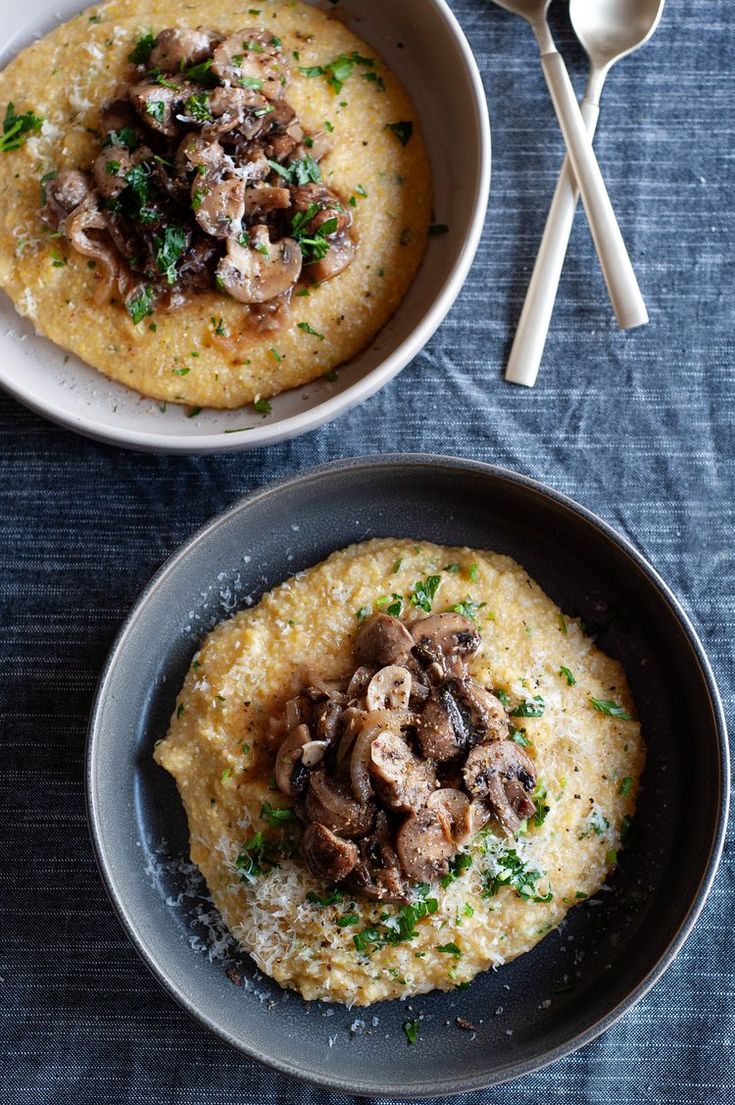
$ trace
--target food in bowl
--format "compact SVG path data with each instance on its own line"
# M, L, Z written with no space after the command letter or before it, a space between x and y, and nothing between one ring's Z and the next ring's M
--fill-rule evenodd
M373 539L333 553L326 561L293 577L209 633L196 655L180 692L168 734L155 748L155 758L176 780L189 821L190 850L230 931L265 973L308 998L362 1005L465 984L480 972L522 955L561 923L569 909L597 892L615 865L635 809L645 750L627 681L620 665L597 649L577 619L565 617L519 564L496 553L396 539Z
M174 6L159 0L113 0L59 27L16 57L0 75L0 104L7 104L0 144L0 181L6 198L0 230L0 285L38 330L106 374L151 397L202 407L265 406L274 394L329 374L367 345L400 303L423 257L430 223L431 181L426 152L412 105L398 79L372 50L345 27L337 15L293 0L269 0L245 13L222 0Z

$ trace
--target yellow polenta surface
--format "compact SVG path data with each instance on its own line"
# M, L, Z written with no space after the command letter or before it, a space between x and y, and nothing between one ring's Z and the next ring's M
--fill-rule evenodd
M157 399L229 409L307 383L347 360L363 349L396 309L416 271L425 249L431 206L430 170L416 116L405 90L372 49L347 30L337 18L294 0L259 0L257 17L233 0L116 0L86 11L27 48L0 73L0 108L13 101L18 114L31 109L45 118L42 130L19 150L0 155L0 286L40 332L109 376ZM247 26L263 26L282 38L284 55L292 64L292 79L286 94L308 132L323 129L325 119L333 124L333 150L321 164L324 181L345 198L356 195L354 215L360 249L348 270L295 301L291 326L263 335L247 328L244 306L216 290L193 297L183 309L156 312L157 332L151 332L149 318L135 327L119 302L100 308L93 303L94 275L84 259L44 232L39 216L40 177L56 168L89 168L100 146L94 132L101 103L117 94L132 74L126 57L142 32L174 26L196 27L202 25L227 35ZM359 64L337 95L322 77L306 78L297 67L321 65L352 51L375 59L386 90L362 78ZM415 130L405 149L385 124L412 120ZM226 341L213 333L212 318L223 318L231 337ZM301 320L325 337L323 341L297 328Z
M645 754L638 723L601 715L592 708L589 697L616 701L633 715L634 707L621 665L599 652L575 619L567 619L518 564L495 553L378 538L334 553L323 563L283 583L253 607L220 624L203 642L182 688L167 738L156 747L155 760L174 775L188 815L191 851L230 930L264 972L308 998L359 1004L450 988L527 951L561 921L570 907L599 889L616 859L623 818L633 815ZM541 694L546 706L543 718L518 721L525 729L550 810L542 826L533 826L514 843L492 834L473 843L473 865L446 888L433 887L438 911L417 922L417 938L360 955L352 937L366 926L382 924L379 913L396 915L398 908L350 898L329 907L307 902L306 893L319 887L297 857L245 884L233 865L242 844L258 830L277 841L279 833L259 818L262 803L284 804L284 799L270 788L261 747L269 715L300 687L308 671L329 679L350 675L354 667L351 646L358 624L356 612L387 593L409 594L416 580L438 571L442 574L433 610L442 610L468 598L487 604L477 613L484 640L470 674L482 684L525 699ZM482 874L508 846L539 873L538 896L554 893L549 903L521 899L506 885L493 897L482 897ZM347 913L358 913L359 922L340 928L337 921ZM573 687L560 672L562 665L574 674ZM461 956L437 950L454 943Z

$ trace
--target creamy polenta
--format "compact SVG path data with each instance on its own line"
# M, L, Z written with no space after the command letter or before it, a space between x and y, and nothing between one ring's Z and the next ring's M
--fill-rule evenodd
M327 12L293 0L266 0L249 10L225 0L114 0L87 10L25 49L0 74L0 108L10 104L6 132L19 117L28 125L17 144L11 136L0 155L0 187L4 196L0 223L0 286L38 331L109 376L151 397L190 405L234 408L324 376L364 348L396 309L417 270L425 248L431 212L431 183L426 151L413 107L399 81L373 50L344 27L336 10ZM224 289L248 248L268 255L267 235L250 225L232 241L233 262L205 286L165 302L152 302L144 279L128 293L99 302L103 267L94 250L105 237L117 194L105 187L99 212L82 220L75 237L90 251L82 256L40 216L44 193L58 192L57 177L70 171L91 174L102 149L110 182L121 173L141 199L134 147L125 141L123 123L103 125L102 106L126 97L159 133L160 146L145 164L145 173L173 173L178 161L176 117L168 138L165 100L177 83L191 81L188 114L192 127L208 116L212 60L174 72L163 49L153 50L154 68L147 65L154 37L164 29L205 29L214 47L248 27L245 49L256 62L264 41L274 43L284 83L245 76L241 57L232 58L233 83L213 92L236 91L241 100L270 95L279 109L284 94L307 135L301 164L313 169L298 182L317 180L341 199L356 247L352 263L331 280L311 279L306 266L284 323L266 329L255 327L247 308ZM173 273L184 242L179 230L162 227L152 237L152 273ZM207 189L192 188L194 215L204 214ZM291 165L277 165L272 181L286 191ZM205 172L206 155L188 167ZM128 257L136 273L142 271L141 259ZM146 81L159 91L134 91ZM117 227L115 240L121 249L125 238ZM214 131L223 142L219 116Z
M156 745L155 759L175 777L189 820L191 858L199 867L230 930L263 972L306 997L359 1005L454 987L529 950L562 920L570 907L597 892L614 866L634 809L646 752L622 667L598 650L576 618L566 617L517 562L490 552L393 539L374 539L334 553L326 561L290 579L209 633L195 657L178 698L167 737ZM483 641L469 662L472 679L507 704L512 739L533 762L535 811L512 837L493 821L475 835L440 880L415 887L404 903L371 901L344 886L326 887L310 874L299 854L300 823L273 778L273 720L307 680L323 685L348 679L356 666L352 648L362 625L376 611L387 611L405 621L452 609L471 619Z

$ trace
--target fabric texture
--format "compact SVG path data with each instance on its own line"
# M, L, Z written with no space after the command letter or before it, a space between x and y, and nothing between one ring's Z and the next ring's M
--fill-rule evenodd
M263 483L342 456L408 450L454 453L504 465L543 480L593 509L631 539L683 600L711 657L729 714L734 703L735 479L733 175L732 86L735 27L729 0L670 0L652 43L612 71L605 94L596 148L652 316L648 328L622 335L616 330L584 218L578 215L540 379L533 392L504 383L502 370L563 154L529 28L486 0L451 0L483 71L493 125L493 178L486 231L468 282L446 322L421 355L390 385L359 409L296 441L241 455L198 457L145 456L97 445L44 421L0 395L0 593L2 597L0 810L0 1105L229 1105L292 1100L304 1105L348 1102L246 1060L181 1012L148 974L115 918L96 869L85 820L83 769L85 727L95 685L113 635L147 579L172 551L208 518ZM697 1105L711 1097L734 1103L735 979L732 950L735 867L731 841L700 923L663 980L605 1036L547 1069L466 1100L503 1105L536 1105L541 1100L587 1103ZM586 63L560 8L553 21L580 92Z

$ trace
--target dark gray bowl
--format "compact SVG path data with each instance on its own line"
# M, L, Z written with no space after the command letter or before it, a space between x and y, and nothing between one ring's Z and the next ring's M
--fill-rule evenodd
M259 492L210 523L169 560L145 590L115 644L102 676L90 723L87 772L89 816L102 874L120 918L149 967L176 1000L214 1031L252 1057L310 1080L359 1094L406 1098L474 1090L522 1075L592 1040L642 996L672 961L697 919L715 874L727 818L729 772L725 725L715 681L688 617L655 572L629 543L581 506L529 479L479 463L432 456L390 456L344 461ZM581 616L603 649L624 663L642 718L649 757L634 838L610 884L613 890L572 911L562 933L549 935L535 950L463 990L353 1010L305 1002L259 976L246 955L212 961L201 947L208 931L202 897L186 881L176 860L187 855L186 823L173 781L150 759L153 741L164 734L176 694L200 638L223 616L339 547L380 534L497 550L517 558L566 611ZM414 1016L422 1018L418 1043L409 1047L401 1025ZM456 1027L457 1016L476 1024L476 1034ZM688 770L692 746L697 748L698 771Z

